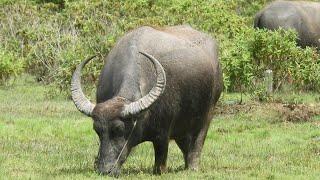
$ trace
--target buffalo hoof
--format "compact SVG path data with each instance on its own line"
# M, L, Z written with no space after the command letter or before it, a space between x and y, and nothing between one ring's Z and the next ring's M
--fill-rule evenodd
M154 167L153 172L153 174L160 175L167 172L167 170L166 166L160 166L158 167Z

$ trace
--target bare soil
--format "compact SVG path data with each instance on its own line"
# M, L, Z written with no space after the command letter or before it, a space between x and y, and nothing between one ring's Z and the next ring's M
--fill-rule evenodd
M249 102L251 103L241 104L225 104L221 103L217 105L215 112L218 115L230 115L240 113L246 113L257 112L257 111L261 112L261 110L268 112L273 111L277 112L280 117L283 121L294 122L303 122L308 121L314 117L315 116L320 115L320 104L289 104L277 102L275 103L269 103Z

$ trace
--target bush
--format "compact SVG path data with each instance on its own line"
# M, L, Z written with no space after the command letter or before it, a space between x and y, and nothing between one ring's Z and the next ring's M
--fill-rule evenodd
M290 83L301 90L318 90L320 87L319 85L320 75L316 69L320 69L320 59L315 49L309 48L303 49L297 46L296 43L297 34L293 31L287 31L280 29L276 31L260 30L254 30L250 28L234 39L234 45L230 47L221 55L221 59L224 66L224 71L226 75L225 86L231 91L237 91L240 89L244 89L254 91L259 85L259 81L263 80L263 75L265 70L269 69L273 70L274 86L275 90L279 89L283 83Z
M4 84L9 78L18 76L22 71L23 69L23 62L20 60L10 52L8 52L2 49L0 49L0 84Z
M60 0L35 0L28 2L20 0L15 2L3 1L0 7L0 41L3 42L3 47L20 59L25 59L26 71L32 74L41 82L53 85L61 91L69 92L70 77L77 64L85 58L94 54L98 54L100 59L89 65L84 72L87 82L95 83L103 63L102 59L110 50L122 35L133 29L143 25L158 27L185 24L189 24L195 28L205 32L216 38L220 45L220 59L223 66L225 89L229 91L237 91L241 89L253 92L264 71L269 68L274 71L275 88L288 81L300 89L309 90L319 89L320 78L316 68L319 68L319 57L315 50L310 48L302 49L295 45L296 34L291 31L278 30L274 32L262 30L256 30L251 27L255 12L271 0L258 0L251 3L247 0L231 0L227 3L223 0L208 1L178 0L162 0L158 1L150 0L126 1L96 1L72 0L68 1Z
M253 56L251 51L250 42L253 42L252 38L256 32L252 29L248 28L248 29L239 34L234 38L232 42L231 41L227 41L221 44L220 55L220 59L223 67L224 77L224 84L225 90L230 91L250 90L253 84L256 73L253 71L255 70L253 62ZM252 39L248 39L249 36Z
M139 1L101 1L97 2L79 1L65 1L64 10L58 12L55 4L44 1L36 1L36 3L25 3L21 2L8 6L2 6L3 12L9 12L0 14L5 21L0 22L5 28L0 31L4 38L0 40L6 43L6 47L20 56L26 59L26 71L34 75L38 80L47 84L54 84L62 90L68 91L69 83L71 74L77 64L86 57L95 54L100 54L100 58L107 54L113 46L117 39L127 32L135 28L143 25L158 26L175 25L188 23L197 28L226 39L230 37L234 37L241 27L245 27L245 19L232 13L225 13L236 8L236 1L232 1L231 5L226 5L224 1L208 2L197 2L190 0L180 1L176 0L166 1L153 1L141 0ZM85 71L84 77L90 77L94 84L101 67L103 60L95 61L94 66L89 66L89 70ZM11 23L11 27L7 26Z
M297 51L294 58L296 60L291 64L290 69L290 73L292 76L292 80L294 85L300 89L316 91L319 92L320 90L320 70L319 72L320 66L320 56L315 49L308 47L305 50L301 51Z

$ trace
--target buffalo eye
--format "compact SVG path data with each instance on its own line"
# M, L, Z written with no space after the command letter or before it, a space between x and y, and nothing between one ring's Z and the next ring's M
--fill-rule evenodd
M111 134L114 138L115 137L123 136L124 132L124 123L122 122L117 122L113 124L111 130Z
M103 133L103 129L101 127L97 126L94 125L93 128L98 135L100 137Z

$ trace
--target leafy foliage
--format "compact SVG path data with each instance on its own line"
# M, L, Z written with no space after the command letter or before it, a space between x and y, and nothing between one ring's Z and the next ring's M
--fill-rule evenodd
M19 59L25 59L25 71L35 75L38 80L44 83L53 85L63 91L68 91L72 72L80 61L93 54L98 54L100 59L89 65L86 69L83 76L87 82L95 83L103 63L103 58L110 50L121 36L132 29L145 25L157 27L185 24L189 24L195 28L205 32L217 39L220 45L220 59L223 65L225 89L229 91L237 91L241 89L253 92L265 69L270 68L275 72L275 88L280 87L285 82L291 82L298 88L304 90L314 90L319 89L320 77L316 70L319 66L319 57L315 49L310 48L302 49L296 46L295 42L296 36L294 32L281 30L274 32L256 30L251 28L254 14L270 0L257 0L252 2L247 0L223 0L207 1L177 0L159 1L149 0L127 1L94 1L74 0L70 1L52 0L17 1L13 2L2 0L0 10L0 41L3 42L0 47L15 55Z
M15 77L20 74L23 70L23 61L19 60L15 55L10 52L0 49L0 84L2 84L6 82L11 76Z
M240 34L234 39L236 43L229 48L229 50L224 52L221 57L222 62L224 65L224 71L226 75L225 82L230 91L235 91L244 86L251 90L258 90L259 83L263 78L264 71L268 69L273 70L274 87L276 90L280 88L282 84L290 82L299 89L310 90L315 90L319 89L319 75L320 75L316 69L320 69L320 58L316 50L309 47L302 49L296 45L296 41L297 35L295 31L288 31L281 29L275 31L247 29L244 34Z

